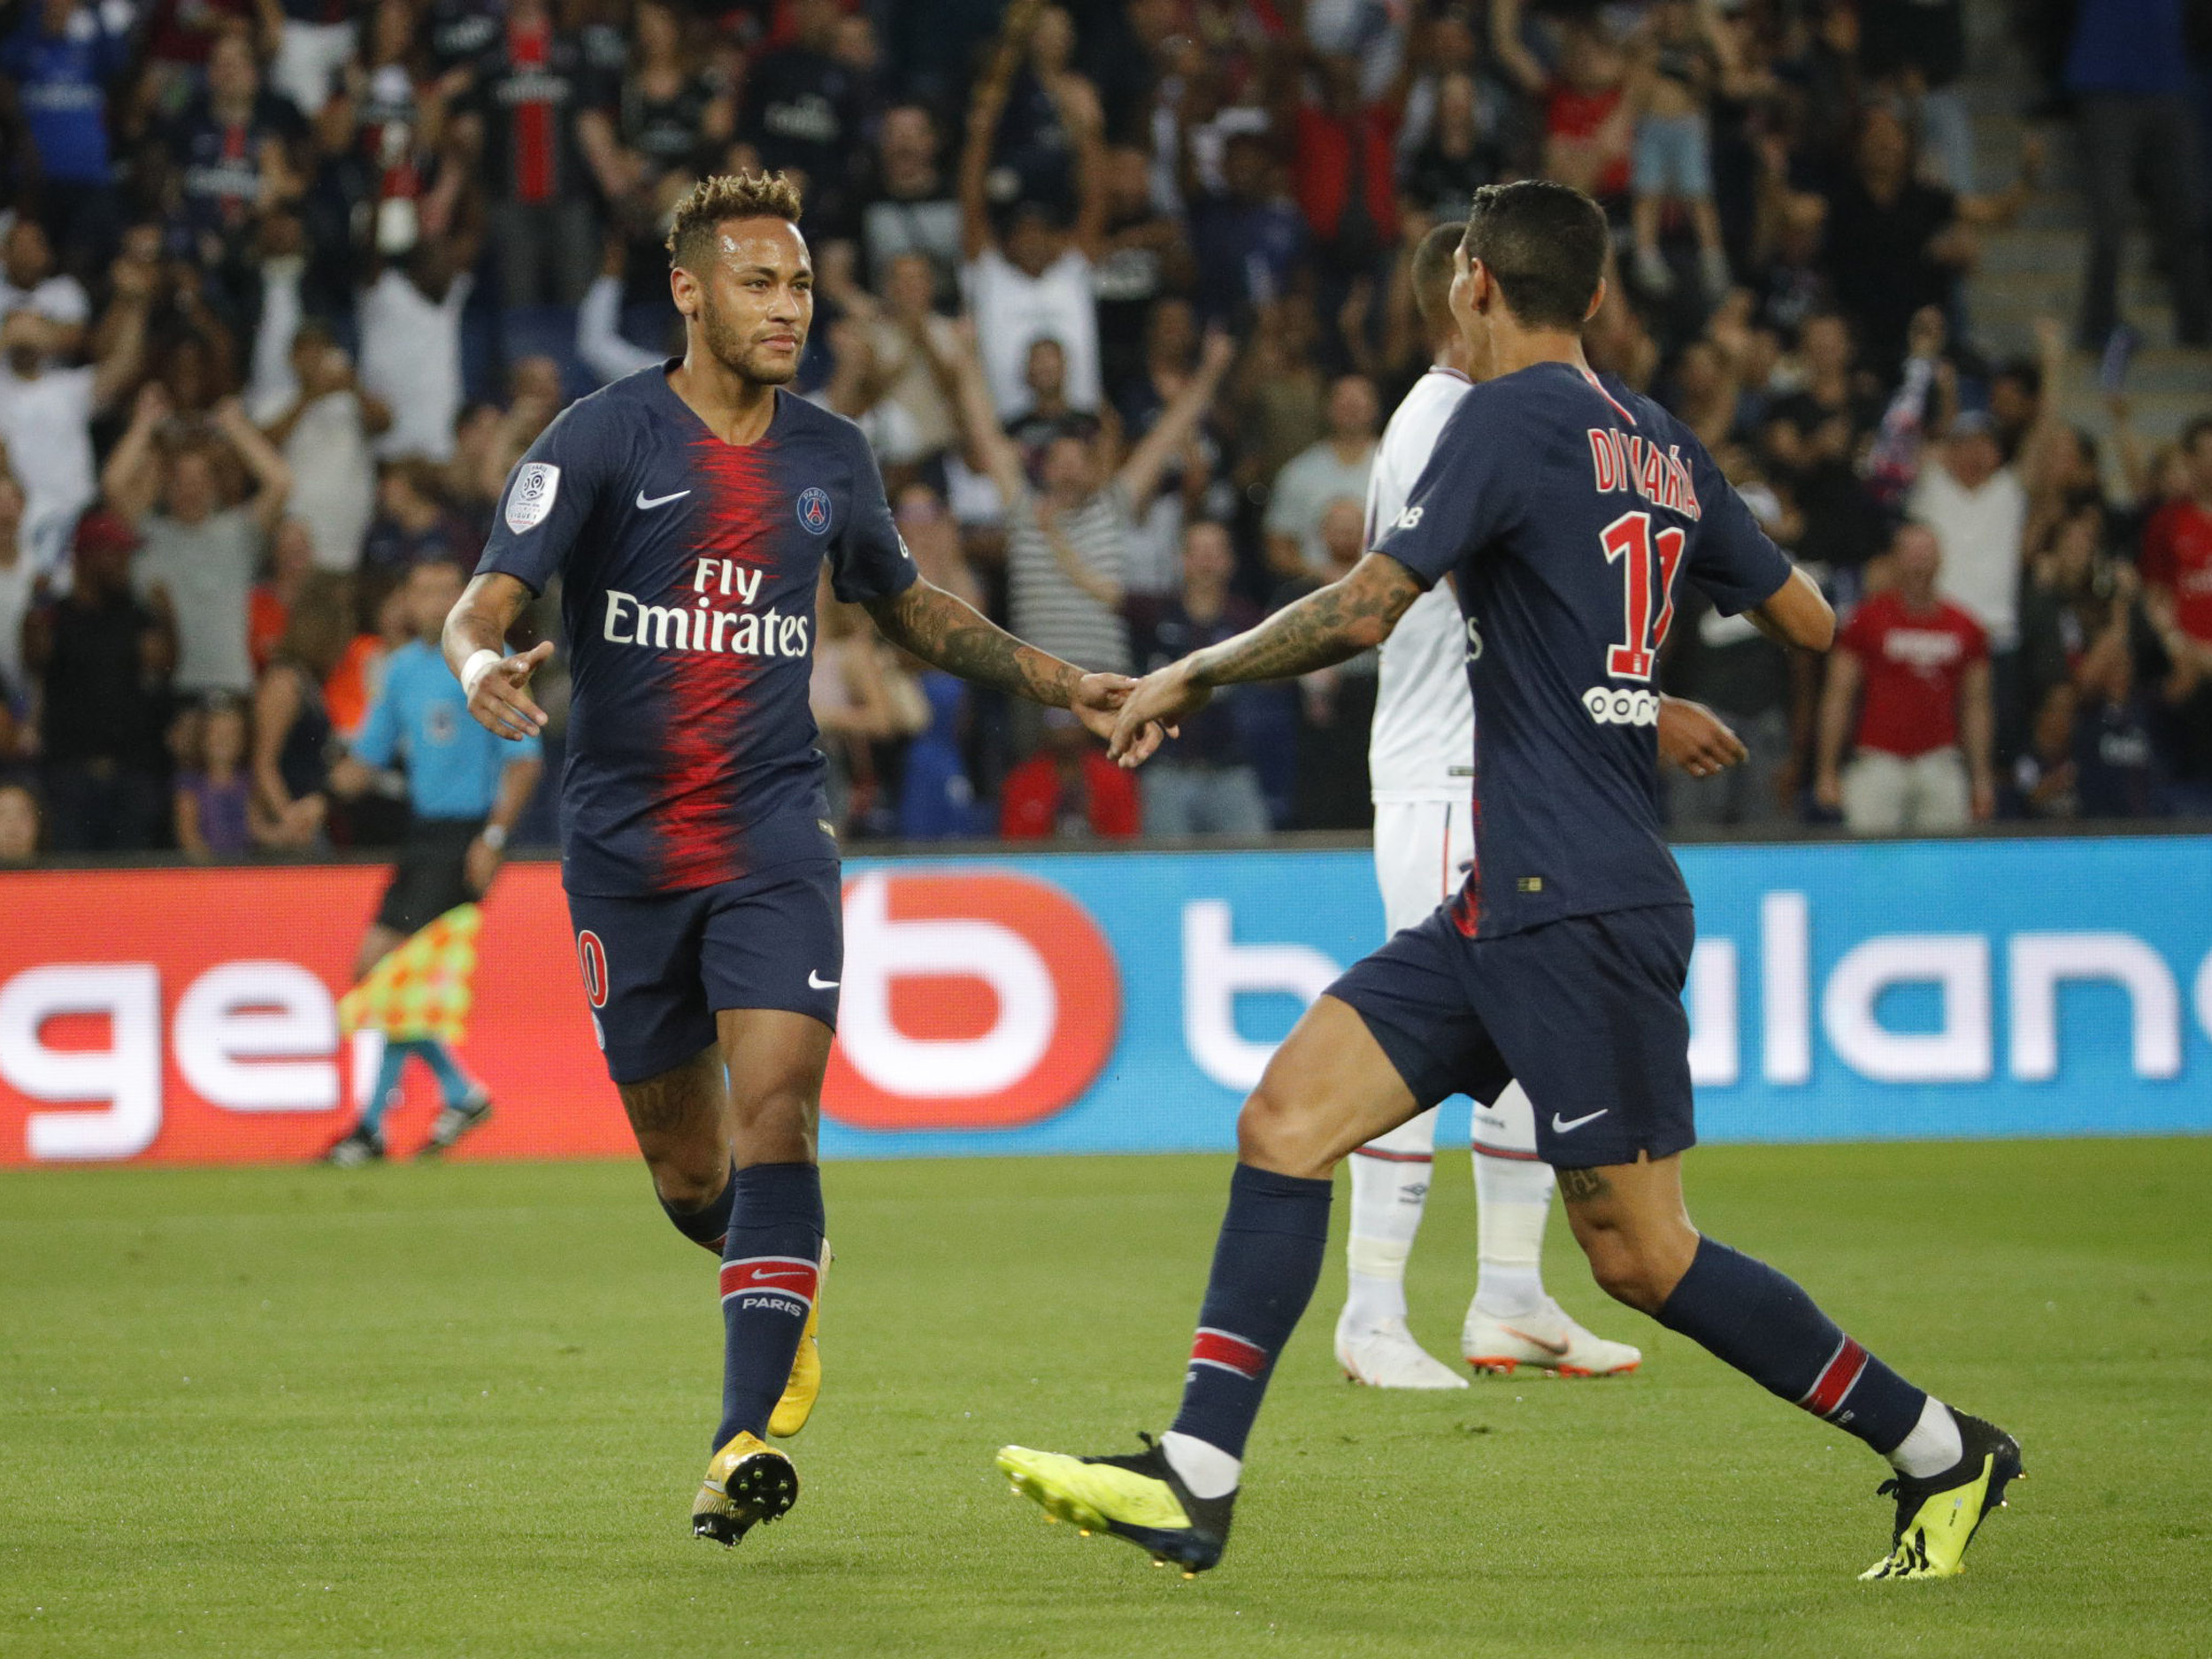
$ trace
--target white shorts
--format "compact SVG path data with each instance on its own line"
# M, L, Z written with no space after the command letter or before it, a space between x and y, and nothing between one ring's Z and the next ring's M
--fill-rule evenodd
M1474 856L1472 809L1471 802L1386 802L1375 804L1374 862L1390 933L1418 925L1458 892ZM1515 1082L1490 1106L1474 1105L1473 1136L1479 1150L1517 1160L1534 1160L1533 1120L1526 1093ZM1432 1155L1439 1109L1432 1108L1367 1144L1366 1155L1389 1161L1417 1161Z
M1464 880L1473 857L1472 804L1469 802L1388 802L1376 803L1374 823L1374 858L1387 929L1392 934L1417 925L1455 894Z

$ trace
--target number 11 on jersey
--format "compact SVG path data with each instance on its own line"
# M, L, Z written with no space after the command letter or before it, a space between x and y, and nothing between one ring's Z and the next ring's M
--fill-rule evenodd
M1651 679L1657 650L1666 636L1673 617L1671 586L1687 541L1684 529L1670 526L1653 534L1650 512L1638 510L1620 516L1600 534L1607 561L1623 565L1625 638L1607 651L1607 671L1613 678L1647 681Z

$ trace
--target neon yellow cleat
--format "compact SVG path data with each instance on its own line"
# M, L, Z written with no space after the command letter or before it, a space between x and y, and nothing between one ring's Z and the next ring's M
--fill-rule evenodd
M1175 1562L1188 1578L1216 1564L1224 1550L1236 1494L1203 1501L1191 1494L1155 1443L1141 1455L1088 1459L1007 1445L996 1454L996 1467L1010 1479L1015 1492L1041 1504L1048 1521L1070 1521L1082 1535L1105 1532L1148 1551L1156 1566Z
M828 1267L834 1256L825 1240L813 1296L787 1385L768 1422L768 1433L773 1438L791 1438L805 1427L818 1397L823 1375L818 1336L820 1305Z
M692 1519L694 1535L728 1546L734 1546L755 1524L776 1520L795 1502L799 1484L790 1458L748 1432L740 1432L718 1451L710 1461L694 1506Z
M1955 1410L1963 1445L1963 1455L1951 1470L1920 1481L1900 1477L1883 1484L1881 1493L1896 1494L1897 1514L1892 1551L1860 1576L1863 1580L1944 1578L1962 1573L1964 1554L1982 1520L1993 1509L2003 1506L2005 1487L2022 1474L2020 1446L2008 1433L1985 1421Z

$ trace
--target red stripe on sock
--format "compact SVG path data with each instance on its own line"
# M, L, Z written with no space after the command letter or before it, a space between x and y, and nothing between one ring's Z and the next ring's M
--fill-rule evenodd
M1191 1356L1194 1363L1211 1363L1254 1380L1260 1379L1267 1369L1268 1355L1261 1347L1225 1332L1202 1326L1195 1334Z
M1471 1149L1480 1156L1510 1161L1541 1162L1540 1155L1534 1151L1506 1148L1489 1146L1475 1141Z
M819 1266L798 1258L770 1256L725 1263L719 1273L719 1290L723 1299L746 1290L781 1293L811 1303L816 1294Z
M1835 1355L1832 1357L1809 1391L1800 1402L1805 1409L1824 1418L1835 1413L1863 1372L1868 1358L1866 1351L1847 1335Z
M1366 1147L1354 1148L1354 1155L1385 1162L1415 1164L1431 1164L1434 1161L1432 1154L1421 1154L1374 1148Z

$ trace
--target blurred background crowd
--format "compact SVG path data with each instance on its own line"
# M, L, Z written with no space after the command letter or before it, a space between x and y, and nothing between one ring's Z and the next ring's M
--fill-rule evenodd
M703 173L781 167L803 183L820 302L799 391L860 422L878 451L902 534L928 577L1085 667L1139 672L1242 627L1357 560L1367 472L1382 419L1431 358L1407 279L1410 250L1485 182L1542 174L1591 190L1615 218L1618 269L1586 338L1592 361L1679 413L1848 619L1831 660L1794 657L1736 621L1686 609L1668 637L1664 683L1727 717L1753 758L1724 779L1668 784L1670 818L1687 829L1947 830L1981 819L2212 815L2212 419L2206 242L2210 27L2185 0L14 0L0 20L0 857L171 849L209 860L393 842L405 826L402 780L344 760L394 649L435 628L474 561L510 465L568 401L679 348L660 242L672 202ZM844 826L862 837L1116 838L1363 827L1373 662L1222 697L1139 777L1118 772L1079 729L903 660L826 596L812 694ZM564 703L558 659L542 680L557 761ZM518 840L553 839L542 801Z

